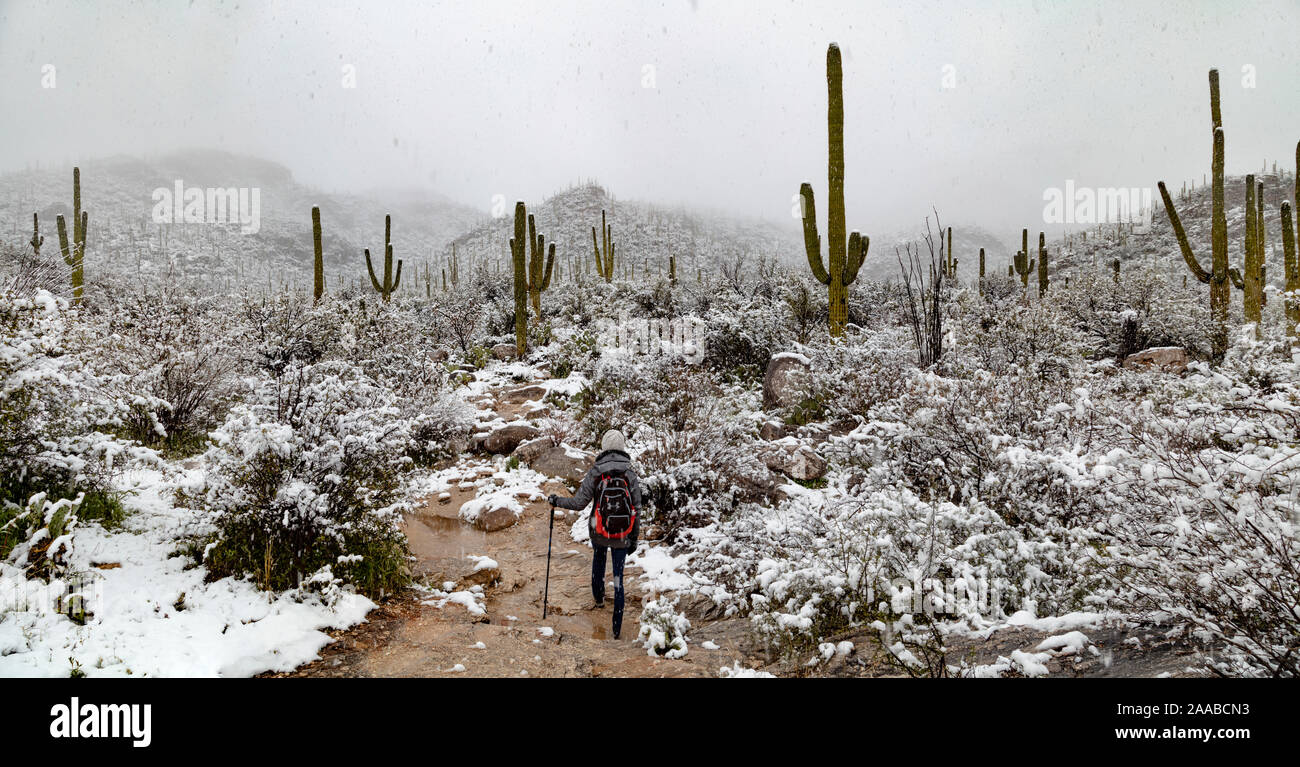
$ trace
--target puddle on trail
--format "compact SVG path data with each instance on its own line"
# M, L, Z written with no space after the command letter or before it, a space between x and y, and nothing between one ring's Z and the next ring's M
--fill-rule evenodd
M487 551L487 534L456 518L438 515L413 514L407 517L403 526L407 535L411 551L420 563L452 559L463 559L470 555L484 555Z

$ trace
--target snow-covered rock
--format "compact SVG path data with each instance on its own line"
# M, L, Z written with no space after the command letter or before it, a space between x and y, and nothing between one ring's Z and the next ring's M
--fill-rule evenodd
M763 385L763 408L769 410L793 406L798 403L801 392L801 382L805 377L810 367L810 362L807 357L793 353L779 353L770 359L765 373Z

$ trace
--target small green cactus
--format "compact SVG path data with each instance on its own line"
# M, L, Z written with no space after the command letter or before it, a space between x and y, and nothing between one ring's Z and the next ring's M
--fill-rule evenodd
M364 250L366 265L373 288L380 293L384 301L388 301L394 291L398 289L400 283L402 266L402 260L398 259L395 275L393 271L393 248L391 244L391 216L386 214L385 221L384 268L383 272L384 276L382 283L376 276L373 266L369 248Z

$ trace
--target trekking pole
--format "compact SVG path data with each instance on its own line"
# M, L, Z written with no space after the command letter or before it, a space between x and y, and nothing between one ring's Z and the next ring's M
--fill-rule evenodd
M554 505L550 505L550 520L548 528L548 541L547 562L545 582L543 615L541 619L546 620L548 602L549 588L549 574L551 558L552 544L552 537L554 517Z

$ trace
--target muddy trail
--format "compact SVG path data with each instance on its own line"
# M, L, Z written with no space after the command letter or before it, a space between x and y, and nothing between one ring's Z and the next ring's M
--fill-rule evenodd
M515 524L489 533L459 518L460 507L480 495L479 486L499 468L490 458L461 459L453 468L462 480L423 499L404 521L416 581L449 591L482 588L481 615L456 602L444 604L419 589L387 599L358 627L330 634L336 640L321 650L320 659L282 676L423 677L427 676L662 677L717 676L719 668L739 660L748 667L764 666L764 660L744 661L754 653L741 621L721 621L692 633L692 646L686 658L668 659L649 655L638 638L644 595L634 557L625 570L626 604L620 640L612 637L613 591L611 565L606 565L606 604L595 609L590 584L592 549L570 537L576 512L555 509L547 616L542 620L550 507L541 499L520 497L523 510ZM526 415L518 392L528 388L515 386L492 390L474 403L489 417L511 422ZM541 494L570 495L570 488L554 477L540 485ZM718 650L702 649L698 644L711 638ZM488 564L476 570L478 557L491 558Z
M702 603L680 605L691 622L688 654L673 660L649 654L638 638L643 601L649 598L635 556L625 570L626 604L621 639L612 638L612 573L606 564L606 606L596 609L590 587L591 548L570 535L578 512L555 510L547 617L542 618L550 508L543 499L548 494L570 495L565 481L553 476L515 495L522 510L513 524L489 532L460 518L461 508L501 485L503 456L466 456L443 470L452 480L420 501L404 520L416 582L427 585L386 599L358 627L329 633L334 641L320 651L320 658L291 672L264 676L382 677L718 677L722 668L740 667L785 676L906 676L904 671L888 661L872 631L861 627L830 639L854 649L811 664L812 651L803 659L782 659L757 642L744 619L724 619ZM1158 631L1092 627L1088 653L1039 656L1053 676L1191 676L1196 650L1161 640ZM481 411L480 427L499 428L546 414L537 382L496 387L471 400ZM947 646L949 663L991 664L1018 650L1027 651L1054 633L1012 627L981 639L958 638ZM643 541L639 555L652 544Z

